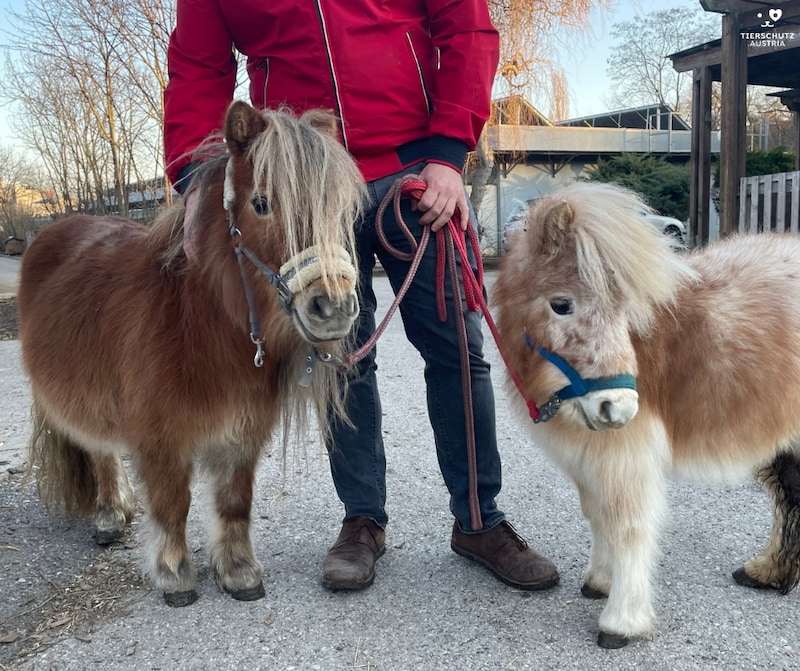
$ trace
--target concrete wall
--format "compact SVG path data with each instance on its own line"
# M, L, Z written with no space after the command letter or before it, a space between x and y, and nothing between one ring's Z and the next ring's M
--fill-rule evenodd
M553 175L549 165L537 164L515 166L504 176L500 174L498 178L500 195L498 200L498 188L494 184L488 187L478 215L478 221L484 232L480 243L485 256L494 256L502 254L502 232L504 224L519 205L548 194L561 187L571 183L580 177L586 177L593 164L574 162L565 166Z

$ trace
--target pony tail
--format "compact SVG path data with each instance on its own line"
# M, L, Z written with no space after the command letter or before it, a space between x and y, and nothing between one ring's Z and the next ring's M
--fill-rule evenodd
M25 476L26 481L32 474L35 478L39 496L46 508L63 508L69 516L82 518L89 517L94 513L98 488L93 465L88 454L74 442L47 422L45 415L34 403L32 412L33 430L29 448L29 458Z

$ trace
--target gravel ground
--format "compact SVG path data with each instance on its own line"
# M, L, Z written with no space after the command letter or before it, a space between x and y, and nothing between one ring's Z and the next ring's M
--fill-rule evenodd
M274 671L366 669L372 671L449 671L645 669L656 670L800 670L799 595L739 588L729 574L762 545L769 531L770 513L766 497L753 483L730 489L672 484L669 489L671 514L664 530L656 575L659 628L656 637L613 652L596 647L597 619L603 603L581 598L582 571L588 556L589 534L572 485L543 459L531 439L528 426L510 413L499 356L488 334L486 347L496 381L499 441L504 461L504 487L498 502L524 536L558 565L563 579L556 589L534 594L513 590L494 579L486 570L449 550L450 517L426 416L422 363L406 342L398 316L378 342L379 373L384 402L384 435L389 463L387 553L378 563L376 584L363 593L329 593L319 585L321 560L336 536L342 512L331 483L326 456L315 440L302 444L284 461L277 455L265 458L259 470L253 513L253 544L265 570L266 598L250 603L236 602L216 589L203 545L205 492L202 476L196 482L188 532L199 574L199 602L185 609L170 609L139 575L145 518L141 510L123 541L103 551L92 544L89 524L46 513L23 474L29 393L19 362L19 342L1 342L0 491L0 668L71 670L210 670L244 668ZM376 286L382 307L389 307L389 284L379 277Z

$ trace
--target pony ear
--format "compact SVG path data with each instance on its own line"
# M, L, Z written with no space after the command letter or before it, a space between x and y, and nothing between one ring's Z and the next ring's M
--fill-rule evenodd
M574 212L567 201L562 200L553 205L545 214L542 229L542 233L540 249L541 253L550 256L554 256L566 246L569 235L569 229L574 217Z
M301 119L306 122L314 128L333 137L338 139L338 132L337 119L331 110L325 109L311 109L302 114Z
M242 101L234 101L228 109L225 120L224 135L229 151L234 155L242 155L252 140L266 128L266 121L259 111Z

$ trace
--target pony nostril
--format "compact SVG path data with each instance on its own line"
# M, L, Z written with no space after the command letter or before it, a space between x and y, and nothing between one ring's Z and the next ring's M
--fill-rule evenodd
M348 295L339 300L332 299L328 296L323 294L312 298L308 301L306 310L307 314L321 321L328 321L333 319L346 318L352 318L357 315L359 310L357 299L354 295Z
M344 302L343 310L348 317L351 317L357 314L359 309L357 300L355 296L349 296Z
M327 297L323 296L316 296L311 303L311 312L323 319L329 319L332 315L334 311L333 305Z
M599 413L603 420L610 423L612 421L613 403L607 399L600 404Z

